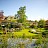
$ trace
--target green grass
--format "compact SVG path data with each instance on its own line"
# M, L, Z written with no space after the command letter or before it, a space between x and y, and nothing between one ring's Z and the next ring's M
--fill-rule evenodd
M38 32L45 32L45 29L43 28L39 28L35 30Z
M22 29L24 30L13 32L8 32L4 35L3 32L1 31L0 33L1 33L3 34L0 34L1 36L2 35L1 37L0 35L0 38L4 37L5 36L7 38L13 37L11 36L13 35L15 37L24 37L22 36L29 37L36 36L38 34L31 33L30 34L29 29Z
M35 34L31 33L30 34L29 29L25 29L17 32L13 32L13 35L21 36L25 35L23 36L33 36L38 34Z
M3 33L2 29L1 31L0 29L0 33Z

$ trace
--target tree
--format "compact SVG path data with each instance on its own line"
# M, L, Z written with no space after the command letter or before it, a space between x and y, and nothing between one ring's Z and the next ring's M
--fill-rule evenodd
M48 20L46 20L45 23L45 29L48 30Z
M21 23L25 22L27 17L25 13L26 7L24 6L25 7L20 7L18 12L17 10L17 13L16 17L18 18L18 22Z
M30 25L30 28L35 28L35 25Z
M39 20L38 25L39 28L44 28L45 24L45 20L41 20L43 19Z
M38 21L36 20L34 21L38 23Z
M18 16L19 15L15 14L15 19L18 19Z

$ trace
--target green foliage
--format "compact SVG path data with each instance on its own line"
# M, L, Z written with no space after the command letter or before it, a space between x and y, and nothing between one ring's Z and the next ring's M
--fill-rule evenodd
M39 20L38 25L39 28L43 28L45 25L45 20L41 20L43 19Z
M0 24L0 29L1 31L2 27Z
M38 21L36 20L34 21L38 23Z
M30 25L30 28L37 28L37 26L35 25Z
M27 16L25 14L26 7L24 6L25 7L20 7L18 12L17 10L17 14L16 17L18 18L18 22L22 23L26 21Z

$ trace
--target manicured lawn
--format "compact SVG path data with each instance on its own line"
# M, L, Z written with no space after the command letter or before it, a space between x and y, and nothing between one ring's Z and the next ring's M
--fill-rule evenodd
M1 33L3 34L1 34L0 35L3 35L0 37L2 38L2 36L5 37L4 36L7 38L9 38L13 36L16 37L24 37L22 36L29 37L36 36L38 34L31 33L30 34L29 29L22 29L24 30L13 32L8 32L5 34L4 35L2 31L0 33Z
M26 29L22 30L18 32L13 32L13 35L21 36L25 35L23 36L33 36L38 34L35 34L31 33L30 34L29 29Z

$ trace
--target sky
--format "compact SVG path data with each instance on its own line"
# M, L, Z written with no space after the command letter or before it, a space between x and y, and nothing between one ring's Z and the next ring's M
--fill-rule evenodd
M26 6L26 14L29 20L38 20L43 19L47 20L48 18L48 0L0 0L0 10L3 10L4 11L4 15L7 16L11 15L15 15L21 6L24 7L22 6Z

